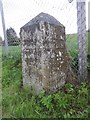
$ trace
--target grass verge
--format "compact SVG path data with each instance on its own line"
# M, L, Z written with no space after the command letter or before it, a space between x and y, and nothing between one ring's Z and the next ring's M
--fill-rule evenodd
M70 84L66 84L61 91L59 91L56 93L51 94L47 94L43 91L40 95L36 96L32 94L30 90L22 88L22 81L21 58L19 57L16 59L10 57L4 61L3 61L2 82L2 99L3 97L2 104L3 108L2 112L3 118L88 118L90 107L88 103L88 90L89 84L85 83L81 83L80 85L76 86L74 86Z

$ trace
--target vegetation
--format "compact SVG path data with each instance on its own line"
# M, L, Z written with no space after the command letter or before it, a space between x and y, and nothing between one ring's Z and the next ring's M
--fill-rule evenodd
M16 46L20 44L20 39L18 38L16 33L14 29L10 27L11 28L7 29L6 33L7 31L7 35L8 45L11 46Z
M9 57L13 57L16 58L21 57L21 46L9 46L8 49L8 53ZM2 59L5 59L6 58L5 53L5 49L6 48L2 47Z
M88 89L89 85L86 83L81 83L80 85L76 86L74 86L70 84L66 84L64 88L63 88L61 92L59 92L49 95L44 92L44 91L38 96L34 96L32 92L27 89L23 89L22 86L22 82L21 63L21 59L19 56L19 59L8 58L7 60L3 61L3 74L2 72L3 79L2 83L3 89L2 87L3 95L3 101L2 99L3 105L3 117L7 117L18 118L22 117L22 118L26 117L27 118L31 117L32 118L52 118L50 117L59 118L87 118L88 116L88 109L90 112L90 107L88 104Z
M90 106L88 103L89 98L88 91L90 84L88 83L82 83L76 86L74 86L68 83L62 88L62 90L52 94L46 94L45 91L43 91L37 96L34 95L31 91L27 89L23 89L22 84L22 74L21 55L21 51L20 47L14 46L9 46L9 57L7 58L5 58L4 50L3 48L2 65L2 108L3 106L2 114L4 118L8 118L6 117L13 118L82 118L86 119L89 118ZM72 58L76 58L77 54L77 50L74 48L77 48L77 45L75 41L76 40L76 36L77 35L73 34L70 36L73 37L73 41L68 41L71 39L67 39L67 43L70 53L72 56ZM12 49L12 53L11 51Z
M77 34L68 34L66 37L66 41L67 45L71 58L71 65L74 65L71 67L78 69L78 47ZM87 67L90 72L90 30L88 31L87 32L87 36L86 36L88 40L87 41L87 53L88 63Z

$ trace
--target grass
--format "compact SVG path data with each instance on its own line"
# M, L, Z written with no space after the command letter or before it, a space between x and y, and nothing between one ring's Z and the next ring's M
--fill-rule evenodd
M71 56L76 57L74 56L78 56L78 43L77 36L78 38L77 34L69 34L66 36L66 40L67 46ZM87 39L87 50L88 52L86 53L90 54L90 33L87 33L87 37L86 35Z
M9 46L8 49L8 55L10 56L14 56L12 57L16 56L15 57L21 56L21 46ZM5 47L3 45L2 50L2 58L6 57L5 56Z
M90 107L88 103L89 96L88 93L88 89L90 86L90 84L86 83L82 83L76 86L74 86L70 84L69 83L64 86L62 90L56 93L50 94L46 94L44 91L36 97L31 91L27 89L23 89L22 84L22 74L21 55L21 48L19 47L14 47L10 46L9 49L9 56L7 59L5 56L5 52L3 47L2 52L3 53L2 60L2 109L2 114L3 118L82 118L86 119L89 117ZM70 53L72 57L76 57L78 52L77 51L77 44L76 39L77 41L77 36L74 34L73 34L68 37L72 38L74 39L67 39L67 45L69 49ZM10 51L13 50L12 52Z
M77 57L78 53L78 47L77 34L68 34L66 37L66 41L67 47L69 52L72 57Z
M19 59L9 58L7 60L3 61L3 69L2 74L3 78L2 85L2 99L3 97L2 104L3 108L2 113L3 117L13 118L88 118L88 109L90 108L88 104L88 89L89 85L86 83L81 83L81 84L77 86L73 86L70 84L66 84L64 88L59 92L51 94L47 94L44 92L37 96L33 95L33 94L30 90L22 88L22 80L21 59L19 56Z

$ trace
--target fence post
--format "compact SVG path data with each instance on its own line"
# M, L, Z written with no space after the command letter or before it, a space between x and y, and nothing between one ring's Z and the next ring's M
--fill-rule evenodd
M0 8L1 14L2 24L4 37L5 45L5 51L7 57L8 55L8 44L6 31L5 23L4 16L3 7L2 0L0 0Z
M84 0L77 0L77 19L78 33L78 55L79 69L78 78L78 82L80 82L84 81L82 82L86 81L87 77L87 45L86 41L87 43L86 32L86 7L85 9L86 1Z

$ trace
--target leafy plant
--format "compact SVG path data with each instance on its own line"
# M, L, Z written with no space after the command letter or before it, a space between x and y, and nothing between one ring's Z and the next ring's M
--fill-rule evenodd
M90 84L86 82L80 84L76 86L71 85L73 84L66 83L63 90L56 92L58 93L48 94L44 92L46 91L43 91L37 96L32 93L33 92L28 89L23 89L22 84L22 73L21 58L19 57L11 57L11 56L6 59L2 61L2 70L3 68L2 75L2 97L3 117L8 118L6 117L13 118L60 118L58 119L65 118L82 118L87 119L90 111L90 107L88 104L89 97L88 93L88 89L90 86Z

